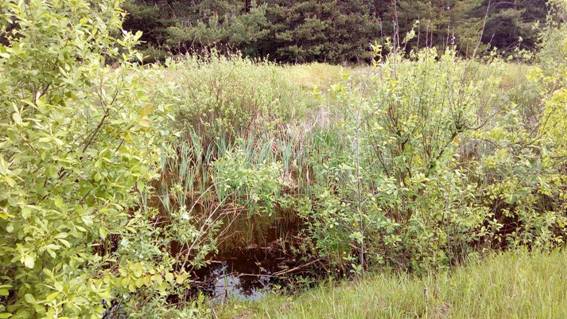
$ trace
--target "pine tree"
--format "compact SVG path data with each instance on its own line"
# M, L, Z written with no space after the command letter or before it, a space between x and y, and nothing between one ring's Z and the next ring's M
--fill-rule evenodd
M505 52L519 46L526 49L536 49L537 31L533 24L545 19L547 13L546 0L334 0L330 1L294 0L129 0L124 7L129 13L124 25L127 30L142 30L147 53L157 56L169 53L199 52L215 48L222 53L238 50L251 57L265 57L282 62L297 62L324 61L333 63L360 62L369 59L370 53L368 49L370 43L390 39L394 45L408 51L418 48L435 47L442 50L455 46L465 56L471 56L494 46ZM406 34L415 35L405 41Z
M518 46L527 49L536 49L538 30L533 26L539 22L544 23L547 13L547 9L546 0L516 0L512 1L504 0L493 0L491 1L485 1L484 6L489 13L488 18L482 39L483 42L501 50L508 51L513 49Z

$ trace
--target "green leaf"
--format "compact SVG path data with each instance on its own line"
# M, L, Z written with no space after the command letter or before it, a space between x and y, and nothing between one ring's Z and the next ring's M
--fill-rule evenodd
M106 238L108 234L108 232L106 228L104 227L100 227L99 230L99 234L102 239L106 239Z
M57 238L58 241L62 243L62 244L68 248L72 247L71 246L71 244L66 240L62 238Z
M13 287L10 285L0 285L0 296L8 296L9 294L9 289Z
M66 207L65 206L63 199L59 196L56 196L54 199L54 205L58 208L62 210Z
M63 239L68 237L68 233L64 232L62 232L58 234L54 237L58 239Z
M31 215L31 209L29 207L25 206L21 208L21 212L22 216L24 219L28 219Z
M46 249L57 250L61 249L61 246L54 244L48 244L46 247Z
M165 274L165 277L166 281L170 282L171 284L174 280L174 277L172 273L169 272Z
M93 219L92 215L82 215L81 218L83 222L86 226L89 226L93 224Z
M21 125L23 123L22 120L22 119L19 112L15 112L12 114L12 118L14 122L18 125Z
M33 256L27 255L26 255L23 260L24 265L28 268L33 269L35 264L35 258Z
M32 294L28 294L30 293L24 295L24 297L25 301L29 303L34 304L36 301Z
M60 293L61 292L54 292L50 294L46 297L45 301L48 302L55 300Z

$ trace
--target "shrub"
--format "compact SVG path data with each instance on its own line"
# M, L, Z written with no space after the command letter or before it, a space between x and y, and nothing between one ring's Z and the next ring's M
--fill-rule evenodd
M414 62L404 60L394 55L379 65L367 81L357 85L349 84L335 87L333 102L337 120L325 132L318 144L311 145L314 149L309 161L315 173L316 193L332 198L312 199L315 203L309 216L313 221L311 231L320 244L326 243L322 251L352 260L351 252L356 252L358 262L365 261L377 266L386 264L418 269L447 265L451 261L461 259L477 236L475 228L482 223L487 213L485 209L474 207L474 188L468 185L456 158L459 140L482 121L477 114L497 105L496 92L497 82L493 77L481 78L480 65L459 60L451 51L440 56L434 51L423 51L413 56Z
M435 50L425 50L406 57L394 55L370 68L354 72L335 70L332 79L317 87L306 86L297 67L281 67L213 57L206 63L195 60L174 63L165 73L173 72L178 75L168 94L163 93L158 96L177 110L176 127L185 131L182 137L205 151L190 156L201 172L191 185L197 194L207 188L218 198L215 203L232 217L248 221L237 232L261 231L266 211L276 217L290 212L302 220L304 241L313 243L320 256L339 269L360 269L370 266L392 266L415 270L447 266L486 248L502 248L520 245L547 247L562 243L563 218L560 211L564 204L561 194L562 171L557 169L559 156L540 158L540 149L564 151L559 138L560 126L555 126L562 95L543 104L548 84L538 80L541 73L536 67L508 64L496 59L485 62L458 59L452 50L439 55ZM223 83L229 81L222 103L211 101L214 116L202 117L201 104L186 103L186 91L172 90L180 85L194 91L191 96L211 96L211 83ZM261 86L249 85L261 77L269 79ZM182 69L182 65L199 70L190 74ZM201 83L189 87L184 83ZM282 91L295 90L293 95ZM287 97L274 100L278 95Z
M119 295L133 295L143 287L143 296L165 295L172 280L167 261L145 258L147 251L117 255L115 246L148 230L146 211L135 210L138 193L143 192L148 181L154 177L156 155L154 142L161 137L152 127L160 125L159 106L150 104L140 81L129 62L133 60L134 52L130 49L140 35L118 34L122 14L118 1L17 1L7 0L0 7L1 34L7 41L0 45L0 91L3 97L0 108L0 296L0 317L26 318L101 317L104 307ZM115 61L119 67L112 70L104 66L106 61Z

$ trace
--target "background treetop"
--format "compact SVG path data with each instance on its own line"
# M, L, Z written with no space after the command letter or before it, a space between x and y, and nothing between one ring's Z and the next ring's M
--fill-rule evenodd
M406 34L413 30L416 34L405 46L406 50L427 47L445 48L456 45L462 55L470 56L476 51L486 51L496 49L502 52L509 52L517 48L532 50L537 46L537 24L545 21L548 9L546 0L361 0L348 1L340 0L326 1L304 0L299 1L283 0L200 0L185 1L175 0L128 0L124 6L128 14L124 27L129 30L143 30L143 47L149 60L160 59L169 54L206 51L214 48L222 52L241 51L244 55L255 58L268 58L275 61L297 63L318 61L333 63L360 63L370 58L370 43L377 42L383 44L390 37L396 46Z

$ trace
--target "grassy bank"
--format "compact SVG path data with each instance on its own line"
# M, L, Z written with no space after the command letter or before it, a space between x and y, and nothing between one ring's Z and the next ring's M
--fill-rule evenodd
M474 262L449 272L443 272L419 277L403 274L383 274L372 276L361 281L338 285L327 284L295 297L273 296L259 303L235 304L226 307L221 313L220 318L430 318L567 318L567 287L564 282L567 277L567 251L556 252L550 254L519 252L499 254L478 262Z

